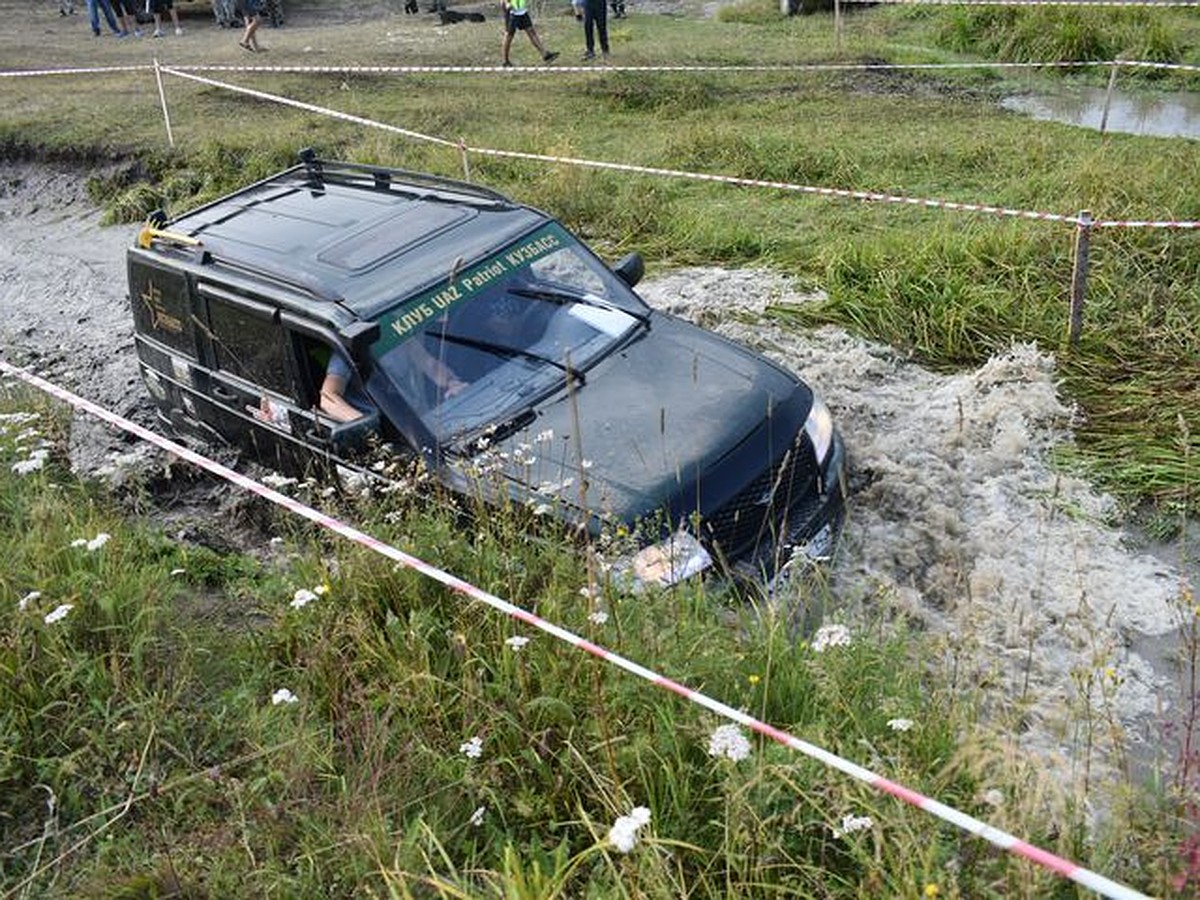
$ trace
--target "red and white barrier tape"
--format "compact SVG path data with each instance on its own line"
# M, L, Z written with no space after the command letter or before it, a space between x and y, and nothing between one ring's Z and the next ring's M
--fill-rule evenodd
M771 72L790 73L846 71L1001 69L1108 68L1115 67L1138 68L1186 72L1200 72L1199 65L1132 60L1076 60L1076 61L913 63L833 63L734 65L663 65L537 66L512 69L495 66L449 66L443 65L389 66L237 65L212 64L178 65L171 67L180 72L234 72L290 74L340 74L344 75L502 73L509 75L550 75L563 72L601 74L620 72L646 73L653 72L680 73L693 72L710 73ZM123 66L0 71L0 78L153 71L154 65Z
M1057 855L1030 844L969 815L908 788L657 673L381 541L345 523L285 495L27 371L0 359L0 373L11 375L40 390L144 440L269 501L434 580L456 592L484 604L723 717L801 753L866 784L933 815L998 847L1114 900L1148 900L1147 896Z
M466 152L489 156L577 166L598 169L781 190L850 199L888 202L926 207L976 212L1046 221L1077 223L1079 217L1042 212L1034 212L977 204L908 197L871 192L801 185L789 183L692 172L576 158L474 147L391 126L304 102L208 78L170 67L162 67L162 72L189 80L293 107L375 127L444 146L452 146Z

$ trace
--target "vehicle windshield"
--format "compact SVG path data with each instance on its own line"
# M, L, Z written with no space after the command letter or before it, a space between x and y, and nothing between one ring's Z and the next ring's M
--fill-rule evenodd
M646 321L647 308L619 278L557 223L551 223L482 261L450 274L440 285L401 305L382 320L382 337L373 349L378 367L441 445L451 444L512 422L545 396L586 380L587 369Z

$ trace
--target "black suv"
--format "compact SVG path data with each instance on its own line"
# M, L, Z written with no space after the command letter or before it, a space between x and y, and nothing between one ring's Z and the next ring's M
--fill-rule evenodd
M420 458L452 491L497 504L518 502L599 534L634 533L642 550L624 561L637 580L667 584L708 566L772 577L793 560L825 558L833 548L844 511L844 448L827 409L804 382L755 353L674 317L653 310L633 291L644 266L635 253L610 268L552 217L474 184L401 170L322 160L303 150L300 164L176 218L152 217L128 253L128 278L141 374L164 419L177 434L244 446L265 464L293 473L316 462L369 473L364 453L386 451ZM358 417L340 422L320 406L326 366L339 357Z

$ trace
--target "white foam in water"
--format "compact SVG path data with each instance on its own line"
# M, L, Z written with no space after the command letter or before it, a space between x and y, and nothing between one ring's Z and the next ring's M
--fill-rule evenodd
M916 365L889 348L868 343L830 326L808 333L792 333L759 316L768 305L810 303L780 276L764 272L697 269L677 272L638 287L651 304L693 320L756 349L804 377L825 398L846 441L850 460L849 519L834 570L828 617L851 611L887 612L931 631L957 660L959 682L968 690L983 685L989 710L1027 706L1021 745L1070 765L1081 750L1073 741L1083 705L1082 685L1091 683L1093 715L1108 714L1133 731L1149 729L1174 691L1172 680L1128 647L1135 635L1165 636L1180 624L1174 601L1184 583L1181 575L1150 556L1130 549L1110 520L1116 509L1113 499L1051 464L1052 448L1071 439L1072 411L1057 391L1054 357L1031 345L1016 345L972 371L942 376Z

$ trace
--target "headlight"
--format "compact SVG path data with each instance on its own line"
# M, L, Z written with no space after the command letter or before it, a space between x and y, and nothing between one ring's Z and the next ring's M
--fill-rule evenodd
M681 529L666 540L644 548L631 556L617 562L613 567L619 575L631 582L634 589L641 589L650 586L669 587L703 571L713 565L711 556L693 535Z
M831 413L823 401L814 392L812 406L804 426L805 430L813 445L816 458L818 464L823 464L831 448L834 431Z

